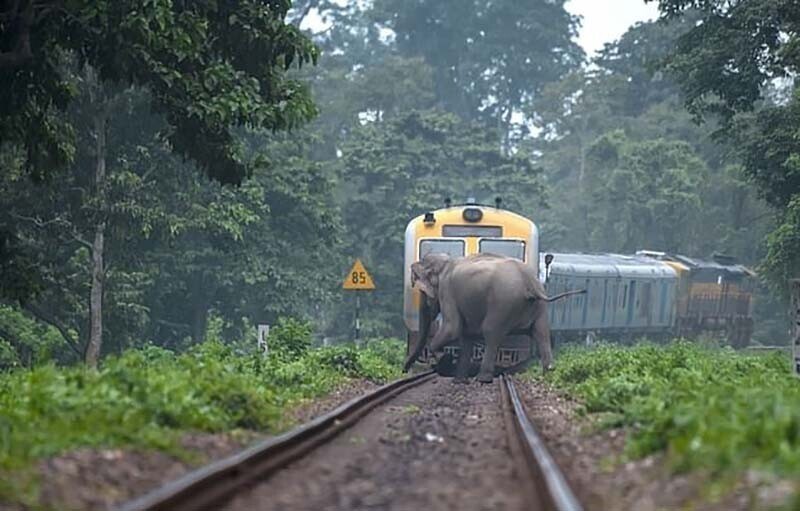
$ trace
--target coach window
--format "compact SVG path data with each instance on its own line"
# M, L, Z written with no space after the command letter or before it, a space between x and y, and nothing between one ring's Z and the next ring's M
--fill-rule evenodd
M446 239L448 240L436 239L429 239L420 241L419 258L422 259L426 255L432 253L437 253L446 254L455 257L460 257L464 256L465 250L465 244L464 240Z
M517 240L501 239L480 239L480 252L494 254L518 259L519 260L524 261L525 257L525 242Z

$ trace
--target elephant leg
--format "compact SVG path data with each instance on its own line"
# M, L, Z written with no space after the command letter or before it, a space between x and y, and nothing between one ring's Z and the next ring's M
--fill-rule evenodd
M461 383L465 383L467 380L471 363L474 343L473 340L464 338L462 341L460 349L456 371L455 381Z
M436 333L431 341L430 350L435 354L440 354L446 344L460 339L462 333L461 318L459 312L453 305L442 304L442 316L443 320L440 328Z
M496 357L500 345L503 341L506 333L502 330L497 330L490 333L484 331L485 349L477 379L480 383L489 383L493 382Z
M413 352L408 354L407 358L404 364L403 372L408 372L411 367L417 360L421 354L427 342L432 323L438 313L438 305L433 308L428 306L423 302L420 307L420 323L419 338L414 348Z
M537 343L541 364L544 371L553 370L553 358L549 322L545 303L538 299L534 314L533 336Z

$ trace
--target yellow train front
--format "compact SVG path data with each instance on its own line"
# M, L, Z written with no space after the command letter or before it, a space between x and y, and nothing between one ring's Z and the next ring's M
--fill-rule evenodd
M468 200L466 204L456 205L447 204L445 208L430 211L411 220L406 228L405 237L404 278L404 319L407 330L407 349L410 353L419 341L421 297L419 291L411 289L410 274L411 265L429 253L444 253L457 257L480 253L491 253L517 258L539 271L539 242L538 229L532 221L518 214L502 209L498 198L494 206L478 204L473 200ZM497 355L497 367L511 367L531 357L531 347L530 336L518 335L509 337L500 348ZM483 345L478 341L472 359L481 360L483 351ZM457 355L458 346L453 345L445 347L445 352ZM421 358L423 362L429 361L430 353L425 349Z

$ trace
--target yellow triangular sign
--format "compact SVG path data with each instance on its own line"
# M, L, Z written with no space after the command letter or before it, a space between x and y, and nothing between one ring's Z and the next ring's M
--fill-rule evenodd
M361 259L357 259L345 278L343 284L343 289L348 290L374 290L375 286L372 278L360 260Z

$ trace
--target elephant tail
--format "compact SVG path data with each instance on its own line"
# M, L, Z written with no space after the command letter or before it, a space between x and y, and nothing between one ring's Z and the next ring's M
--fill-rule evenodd
M545 301L552 302L569 296L588 293L586 289L582 289L580 290L574 290L568 291L555 295L551 297L544 297Z

